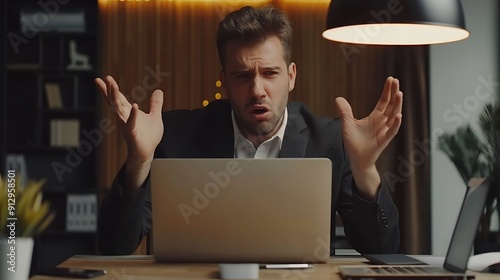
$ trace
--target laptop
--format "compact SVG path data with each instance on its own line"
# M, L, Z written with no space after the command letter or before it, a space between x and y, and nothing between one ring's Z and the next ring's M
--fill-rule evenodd
M419 279L423 278L444 279L474 279L474 275L466 275L467 266L480 220L480 217L484 207L489 187L489 182L486 178L479 180L471 180L467 189L455 227L443 266L419 265L395 265L398 263L411 263L412 259L410 256L402 255L403 259L398 258L397 255L366 255L365 257L372 262L385 263L388 265L378 265L370 266L366 265L356 266L340 266L339 270L344 279L392 279L396 278L405 279ZM414 261L419 262L416 258Z
M326 262L330 257L330 236L332 165L330 159L322 158L235 159L206 158L202 159L154 159L151 168L151 184L153 231L152 253L156 262L262 263L303 263Z

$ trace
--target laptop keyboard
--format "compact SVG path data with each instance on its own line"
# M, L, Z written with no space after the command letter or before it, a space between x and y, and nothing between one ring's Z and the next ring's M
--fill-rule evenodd
M370 267L371 270L378 274L416 274L414 273L421 274L441 273L443 272L442 268L437 267L433 267L409 266L410 267L402 266L396 266L392 267L388 266L384 266L380 267Z

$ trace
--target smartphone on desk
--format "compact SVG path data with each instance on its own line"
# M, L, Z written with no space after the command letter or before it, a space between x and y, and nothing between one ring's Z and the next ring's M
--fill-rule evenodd
M43 271L39 273L42 275L71 278L80 279L86 279L104 275L106 274L106 270L89 269L71 268L54 268L52 269L47 271Z

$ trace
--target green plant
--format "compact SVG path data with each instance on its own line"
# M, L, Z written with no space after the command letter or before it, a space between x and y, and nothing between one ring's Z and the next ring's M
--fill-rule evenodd
M20 183L14 180L2 179L0 178L0 236L9 237L9 236L22 237L32 237L41 233L51 224L55 217L55 213L51 211L48 201L42 201L42 193L41 189L45 181L30 181L22 188L20 188Z
M481 139L475 133L469 125L459 127L454 134L446 133L439 137L439 141L438 148L445 153L454 164L463 180L467 184L470 179L474 177L487 177L490 181L490 189L481 219L479 240L484 241L492 241L500 244L500 232L492 234L490 228L491 220L494 213L497 212L500 220L500 162L498 158L500 155L500 104L491 103L484 106L483 110L480 114L478 123L481 134Z

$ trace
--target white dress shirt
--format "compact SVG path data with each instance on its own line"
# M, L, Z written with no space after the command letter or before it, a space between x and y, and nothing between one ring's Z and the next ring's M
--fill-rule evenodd
M287 107L285 108L284 117L281 125L277 132L269 139L265 141L260 145L256 149L251 142L242 135L236 122L233 111L231 113L233 126L234 136L234 158L278 158L283 140L288 117Z

